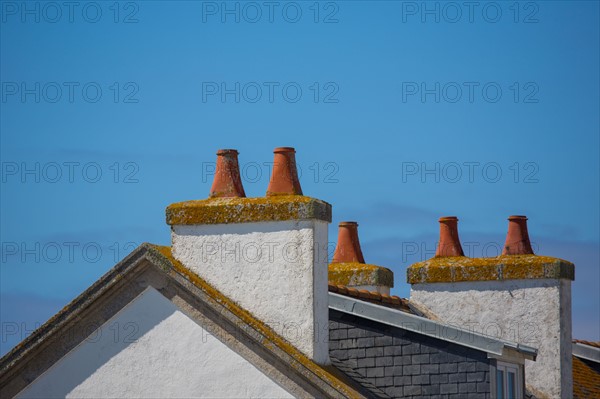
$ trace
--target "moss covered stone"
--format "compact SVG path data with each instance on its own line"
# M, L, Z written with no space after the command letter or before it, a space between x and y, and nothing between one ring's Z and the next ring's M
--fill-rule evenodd
M249 198L213 198L175 203L168 206L166 210L166 220L168 225L218 224L297 220L308 220L313 219L331 222L331 205L326 202L311 197L296 195L282 195L280 196Z
M328 272L328 279L330 284L349 286L358 286L369 285L393 287L393 272L389 269L379 266L355 262L349 262L345 263L333 263L329 265Z
M574 280L574 264L558 258L528 254L529 255L505 255L492 258L446 257L435 257L423 262L413 264L407 270L407 280L409 284L426 283L474 281L508 280L529 279L565 279Z

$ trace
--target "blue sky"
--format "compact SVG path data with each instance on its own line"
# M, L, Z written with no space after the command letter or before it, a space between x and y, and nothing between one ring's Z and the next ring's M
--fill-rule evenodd
M58 2L1 2L1 226L2 256L0 279L3 353L75 297L142 241L169 244L169 229L164 220L164 207L173 202L207 197L212 179L210 172L218 148L238 148L246 195L261 196L266 192L273 147L295 146L304 193L334 204L329 241L336 241L337 221L358 220L366 262L389 266L395 273L395 294L407 297L406 266L432 256L438 232L437 217L457 214L463 247L468 242L469 256L494 256L504 240L509 214L528 215L530 235L537 253L569 259L577 265L573 296L574 337L600 341L599 130L599 11L597 2L481 2L472 10L460 3L380 1L302 2L275 2L272 9L260 2L120 2L81 2L72 10Z

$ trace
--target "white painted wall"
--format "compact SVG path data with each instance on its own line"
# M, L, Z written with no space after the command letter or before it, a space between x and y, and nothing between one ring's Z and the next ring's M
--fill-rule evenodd
M263 397L288 398L293 397L243 358L214 337L210 335L166 298L153 288L149 288L75 348L26 388L18 394L16 398L183 398L236 398Z
M413 284L411 290L411 300L424 305L442 320L450 324L499 338L532 346L538 349L537 361L526 361L525 366L526 384L554 398L572 398L571 323L571 284L570 280L532 279L522 280Z
M319 364L328 364L328 302L327 221L309 220L210 225L172 226L172 252L176 258L225 295L268 325L302 352Z

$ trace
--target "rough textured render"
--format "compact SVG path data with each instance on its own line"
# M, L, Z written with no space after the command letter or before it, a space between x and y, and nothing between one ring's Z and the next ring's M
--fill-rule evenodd
M330 311L330 338L331 356L350 367L367 381L391 397L398 398L442 398L449 397L477 399L490 399L490 363L486 353L462 346L400 329L387 326L361 318L343 314L336 311Z
M328 333L327 252L327 222L319 220L289 221L196 225L173 225L172 230L172 249L174 257L232 300L261 320L306 355L319 364L328 364L327 339Z
M93 333L84 341L17 395L18 398L115 398L212 397L293 397L242 357L206 331L166 298L153 288L149 288Z
M526 382L528 386L553 398L572 397L571 320L571 281L563 279L530 279L528 280L478 281L471 282L412 284L411 301L424 306L445 322L491 336L536 347L538 351L537 361L525 361Z

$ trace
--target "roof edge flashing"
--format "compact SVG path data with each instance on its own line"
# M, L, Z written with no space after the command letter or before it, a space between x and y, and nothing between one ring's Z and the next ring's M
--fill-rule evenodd
M583 359L591 361L596 363L600 363L600 348L598 348L580 343L574 342L572 346L572 354L577 357Z
M508 341L501 340L471 331L452 326L394 309L347 297L329 292L329 308L335 310L398 328L474 349L498 356L505 356L508 351L515 350L529 360L535 360L538 351L534 348Z

